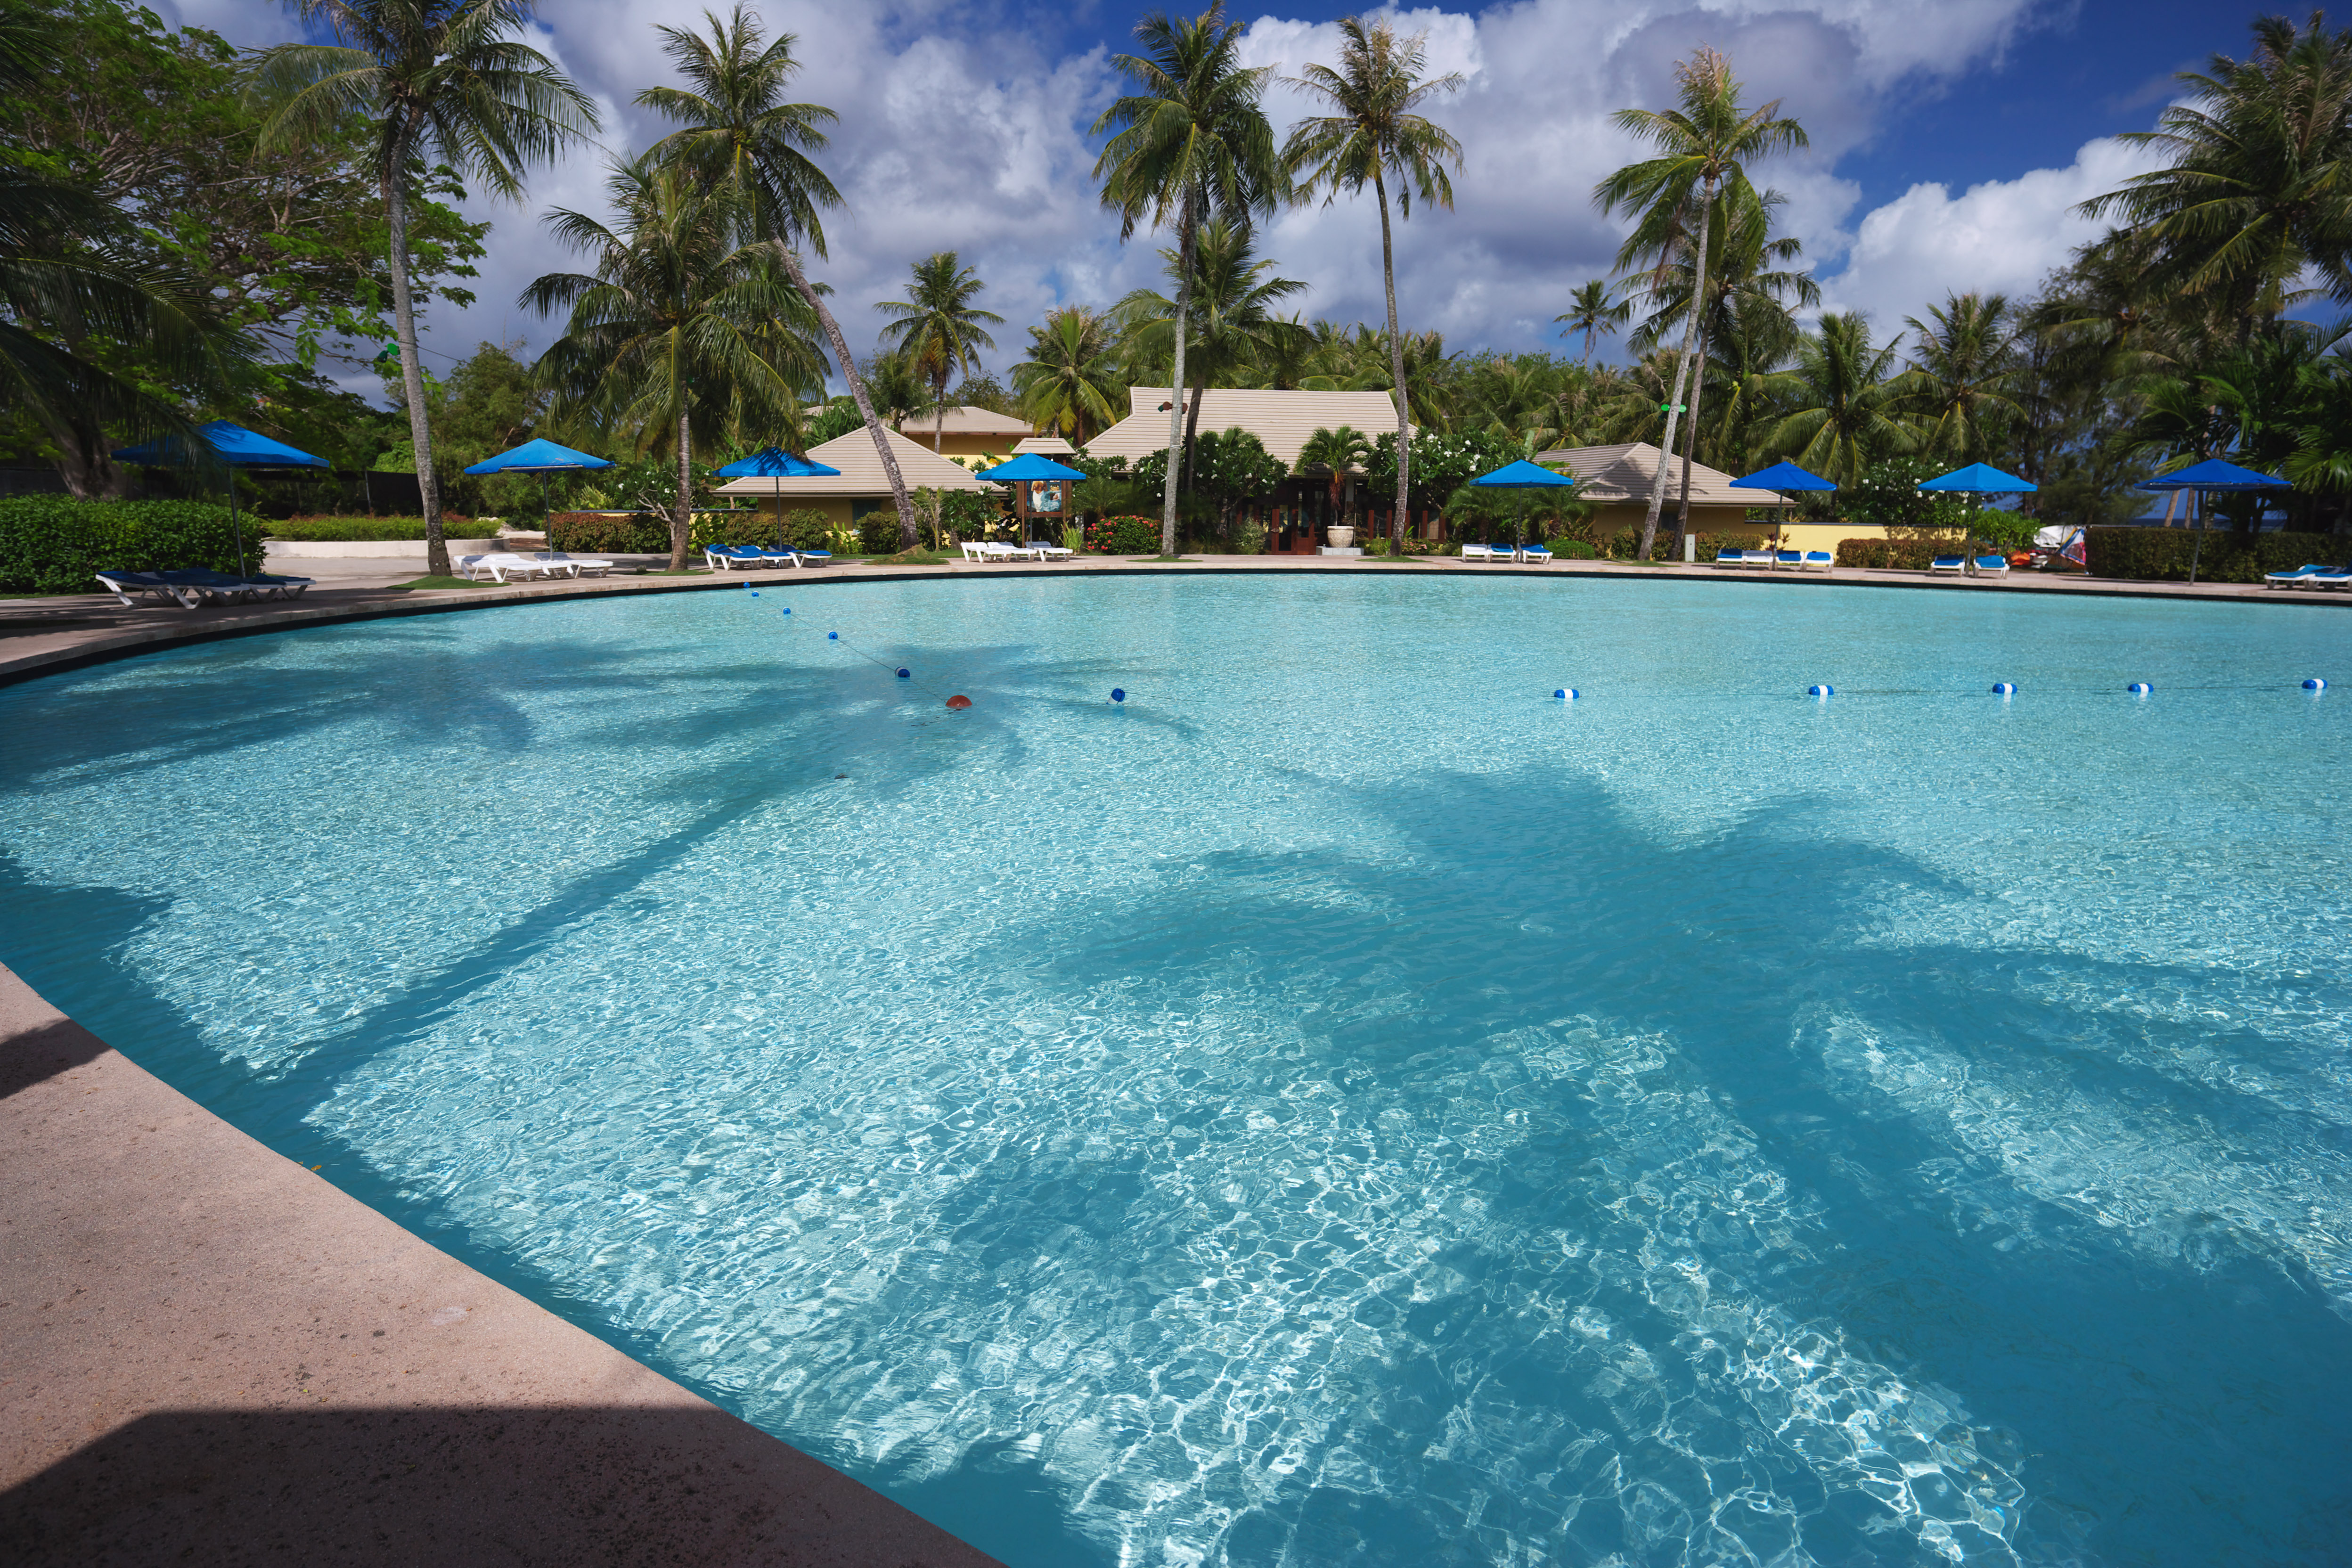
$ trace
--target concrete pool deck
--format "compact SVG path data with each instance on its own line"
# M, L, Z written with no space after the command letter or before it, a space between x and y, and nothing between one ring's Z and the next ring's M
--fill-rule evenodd
M13 1565L463 1563L796 1564L820 1568L985 1568L994 1561L831 1468L744 1423L466 1266L211 1115L51 1008L12 973L0 968L0 1558Z
M414 562L350 559L304 563L327 568L300 600L189 609L161 605L124 608L104 594L0 600L0 684L180 644L288 628L608 595L741 590L744 585L817 588L829 582L954 580L1119 575L1314 573L1355 575L1564 579L1627 578L1663 581L1759 583L1790 588L1853 587L2013 595L2169 600L2179 602L2352 605L2352 592L2271 588L2259 584L2172 584L2028 572L1998 579L1932 576L1923 572L1843 567L1832 573L1723 569L1708 564L1557 562L1543 565L1467 564L1455 558L1353 559L1285 555L1202 556L1177 563L1094 555L1055 564L952 563L936 567L847 563L816 569L614 577L415 592L396 586L415 574Z

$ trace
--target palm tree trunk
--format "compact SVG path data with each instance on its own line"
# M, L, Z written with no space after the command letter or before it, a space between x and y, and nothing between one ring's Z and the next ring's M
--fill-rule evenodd
M1191 389L1190 402L1186 409L1186 424L1184 440L1185 464L1185 489L1188 492L1193 488L1196 475L1198 426L1202 404L1204 399L1208 376L1204 371L1197 387Z
M1188 187L1180 216L1180 273L1174 325L1174 354L1171 371L1171 426L1163 494L1162 555L1176 554L1176 498L1183 430L1185 380L1184 376L1189 304L1192 292L1195 218L1194 195Z
M1690 389L1689 416L1681 465L1680 497L1677 517L1678 534L1687 534L1690 531L1689 515L1691 472L1699 424L1699 410L1704 386L1704 374L1709 332L1706 321L1701 318L1695 364L1696 368Z
M442 522L440 496L436 474L411 288L404 177L387 176L382 185L388 222L392 289L396 336L402 353L404 388L407 405L427 546L426 575L451 576L451 566Z
M943 432L945 381L941 379L934 387L935 426L934 437L935 455L943 456Z
M1397 450L1398 467L1395 504L1391 531L1395 553L1402 554L1410 478L1410 447L1409 398L1406 386L1394 281L1391 232L1383 179L1377 164L1374 169L1374 181L1381 217L1388 331L1391 351L1393 397L1397 416Z
M1658 521L1662 511L1678 415L1689 372L1696 330L1705 295L1706 247L1715 183L1709 180L1703 198L1694 254L1694 290L1677 363L1677 370L1666 409L1660 458L1654 478L1640 542L1639 560L1650 561Z
M690 532L692 499L691 481L692 440L689 409L682 402L677 419L676 460L677 487L671 521L672 551L670 567L671 571L682 571L686 567Z
M901 473L865 385L856 372L847 343L835 318L810 285L792 247L780 242L776 247L793 282L817 316L877 448L891 489L900 523L901 549L913 548L919 538L914 510Z

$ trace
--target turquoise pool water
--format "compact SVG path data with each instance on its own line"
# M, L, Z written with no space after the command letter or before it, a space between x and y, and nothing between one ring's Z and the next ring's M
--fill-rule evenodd
M305 632L195 647L0 690L0 958L139 1061L373 1205L693 1386L1016 1564L2339 1563L2352 1539L2352 1064L2347 1051L2347 689L2306 694L2303 677L2352 678L2343 612L1752 585L1312 577L808 585L525 608Z

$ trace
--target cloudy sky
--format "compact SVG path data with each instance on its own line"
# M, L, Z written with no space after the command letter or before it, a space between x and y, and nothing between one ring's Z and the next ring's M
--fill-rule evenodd
M2176 90L2172 73L2243 48L2255 7L2223 0L1520 0L1477 8L1394 12L1404 29L1427 33L1432 69L1463 72L1465 89L1433 110L1466 149L1454 211L1420 209L1399 231L1400 305L1409 328L1440 328L1453 349L1556 345L1551 321L1579 281L1606 274L1622 227L1594 210L1592 185L1636 151L1607 121L1615 108L1668 106L1673 62L1702 42L1728 52L1753 103L1778 97L1811 134L1811 149L1750 171L1790 198L1784 213L1834 308L1863 308L1888 333L1950 289L2025 290L2093 231L2069 209L2147 163L2112 135L2147 128ZM833 107L842 118L824 163L849 203L828 225L836 311L861 353L881 321L866 305L898 292L914 258L952 247L988 281L983 302L1007 318L995 364L1017 358L1027 325L1060 301L1106 304L1157 270L1152 240L1122 245L1096 197L1088 126L1118 89L1112 63L1145 7L1107 0L1036 6L1008 0L759 0L771 28L799 35L799 97ZM427 342L436 353L459 357L485 338L542 346L556 330L512 304L532 276L569 264L539 223L550 205L600 211L604 152L590 149L534 175L525 205L477 204L494 226L474 309L436 308ZM607 149L640 149L663 130L630 101L643 86L669 79L654 26L695 24L700 6L671 0L541 0L538 42L596 98ZM1308 282L1308 315L1377 321L1381 313L1378 220L1369 200L1284 215L1266 242L1283 274ZM1335 6L1243 7L1250 61L1295 70L1335 55ZM291 22L267 0L154 0L160 10L251 46L291 37ZM1286 89L1269 100L1279 128L1305 109Z

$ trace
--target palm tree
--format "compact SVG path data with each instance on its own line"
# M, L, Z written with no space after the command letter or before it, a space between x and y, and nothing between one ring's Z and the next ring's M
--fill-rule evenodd
M2317 270L2339 301L2352 297L2352 35L2327 32L2317 11L2301 32L2284 16L2266 16L2254 23L2255 51L2247 60L2214 55L2209 74L2183 72L2175 79L2197 90L2197 102L2166 109L2155 132L2126 133L2119 140L2170 153L2170 166L2136 176L2077 209L2088 216L2119 216L2155 242L2160 273L2181 292L2216 299L2233 320L2239 342L2298 300L2291 284L2307 266Z
M1610 280L1595 279L1580 285L1571 296L1570 310L1554 318L1555 323L1563 326L1562 336L1570 336L1580 331L1585 338L1579 366L1589 369L1597 334L1612 333L1628 322L1633 310L1631 301L1616 299Z
M1120 390L1118 363L1113 350L1109 323L1098 312L1073 304L1050 312L1043 325L1030 328L1031 343L1028 357L1010 373L1027 417L1041 429L1055 429L1075 445L1083 446L1092 431L1109 426L1118 418L1114 401Z
M1986 419L2023 414L2010 394L2014 376L2013 319L2006 296L1970 293L1948 296L1944 305L1929 308L1930 324L1906 318L1916 343L1910 370L1894 379L1891 389L1914 407L1922 425L1921 450L1961 463L1982 458L1990 447Z
M1273 315L1272 305L1307 288L1301 280L1260 277L1276 265L1272 258L1257 258L1254 226L1220 216L1203 222L1196 237L1190 279L1177 278L1180 252L1162 247L1163 263L1181 299L1188 280L1192 310L1186 352L1191 379L1186 390L1183 435L1188 474L1204 391L1213 384L1234 380L1242 369L1279 351L1290 324ZM1128 345L1141 358L1170 354L1179 306L1156 291L1137 289L1122 299L1115 312L1128 327Z
M902 542L918 538L914 507L894 453L841 329L822 298L824 290L809 283L794 244L797 238L823 259L828 253L818 211L844 205L837 189L809 155L828 144L822 127L838 117L821 104L783 102L783 94L802 65L792 54L798 37L786 32L765 43L763 26L740 1L728 21L706 11L712 37L707 41L683 29L659 26L667 52L691 89L649 88L635 101L683 124L655 150L685 160L710 179L724 180L752 194L751 220L755 234L776 244L781 263L821 327L879 456L899 518Z
M295 140L324 141L342 136L353 114L374 121L373 163L386 216L394 320L426 532L428 574L449 574L409 275L408 215L413 182L426 165L441 164L510 200L520 198L524 167L553 157L600 128L593 102L542 54L515 37L532 17L531 0L287 0L299 18L340 41L279 45L258 55L252 79L271 106L256 142L261 152Z
M1122 242L1141 224L1177 226L1179 257L1171 390L1182 388L1197 226L1207 216L1270 214L1288 194L1288 180L1260 100L1273 68L1244 68L1240 62L1241 25L1224 22L1221 0L1200 16L1182 23L1153 13L1136 26L1145 53L1115 57L1111 64L1139 90L1118 99L1094 123L1091 135L1114 131L1095 165L1104 205L1120 213ZM1162 552L1175 553L1176 500L1183 399L1173 395L1163 497Z
M1423 80L1426 33L1400 39L1388 21L1351 16L1339 21L1341 41L1338 69L1311 63L1290 85L1322 100L1337 113L1304 118L1294 126L1284 151L1285 164L1297 179L1300 200L1322 188L1328 206L1342 190L1359 195L1368 180L1375 191L1381 217L1387 321L1397 425L1397 489L1391 532L1400 550L1405 525L1411 456L1406 378L1397 306L1386 178L1396 176L1400 218L1409 219L1413 195L1452 208L1453 194L1444 163L1462 167L1462 149L1453 135L1416 110L1434 95L1458 90L1465 79L1458 72Z
M578 212L557 208L547 220L560 240L589 258L593 270L542 275L524 291L520 303L543 314L569 306L567 332L533 367L537 378L558 391L554 418L588 417L610 428L635 431L640 448L673 452L677 479L671 517L672 570L686 564L693 496L691 470L696 417L753 427L793 406L822 365L814 345L795 331L775 330L805 304L780 265L779 247L747 236L749 195L735 184L705 183L692 167L649 154L614 166L607 191L621 225L617 229ZM778 343L798 345L798 352L779 357Z
M979 351L996 346L985 325L1003 324L1001 315L974 307L971 301L985 286L971 268L961 267L956 251L941 251L915 265L905 301L878 301L875 308L894 318L882 333L911 360L931 388L935 425L935 452L943 452L943 424L947 384L953 375L977 367ZM903 545L910 548L916 541L908 537Z
M1704 47L1675 68L1681 108L1664 113L1627 108L1612 116L1618 128L1658 146L1662 156L1620 169L1596 186L1593 197L1605 215L1622 207L1643 214L1617 258L1620 268L1628 268L1645 254L1667 260L1685 242L1685 216L1696 211L1698 230L1688 248L1699 259L1671 395L1666 403L1662 459L1654 478L1640 542L1640 559L1649 559L1663 503L1670 453L1688 377L1698 321L1705 306L1709 222L1715 212L1719 187L1748 184L1743 161L1809 144L1798 122L1778 117L1779 100L1750 111L1741 110L1738 84L1725 56Z
M1798 369L1773 379L1778 400L1789 410L1769 437L1773 447L1809 469L1846 486L1857 481L1876 458L1910 449L1912 434L1893 415L1895 396L1888 381L1899 342L1873 348L1867 321L1860 312L1823 314L1818 332L1808 337L1801 350Z
M1362 434L1345 425L1335 430L1318 427L1310 434L1295 463L1294 472L1302 475L1318 467L1328 470L1332 514L1353 521L1354 476L1372 458L1373 446ZM1346 495L1345 510L1341 510L1343 488Z

